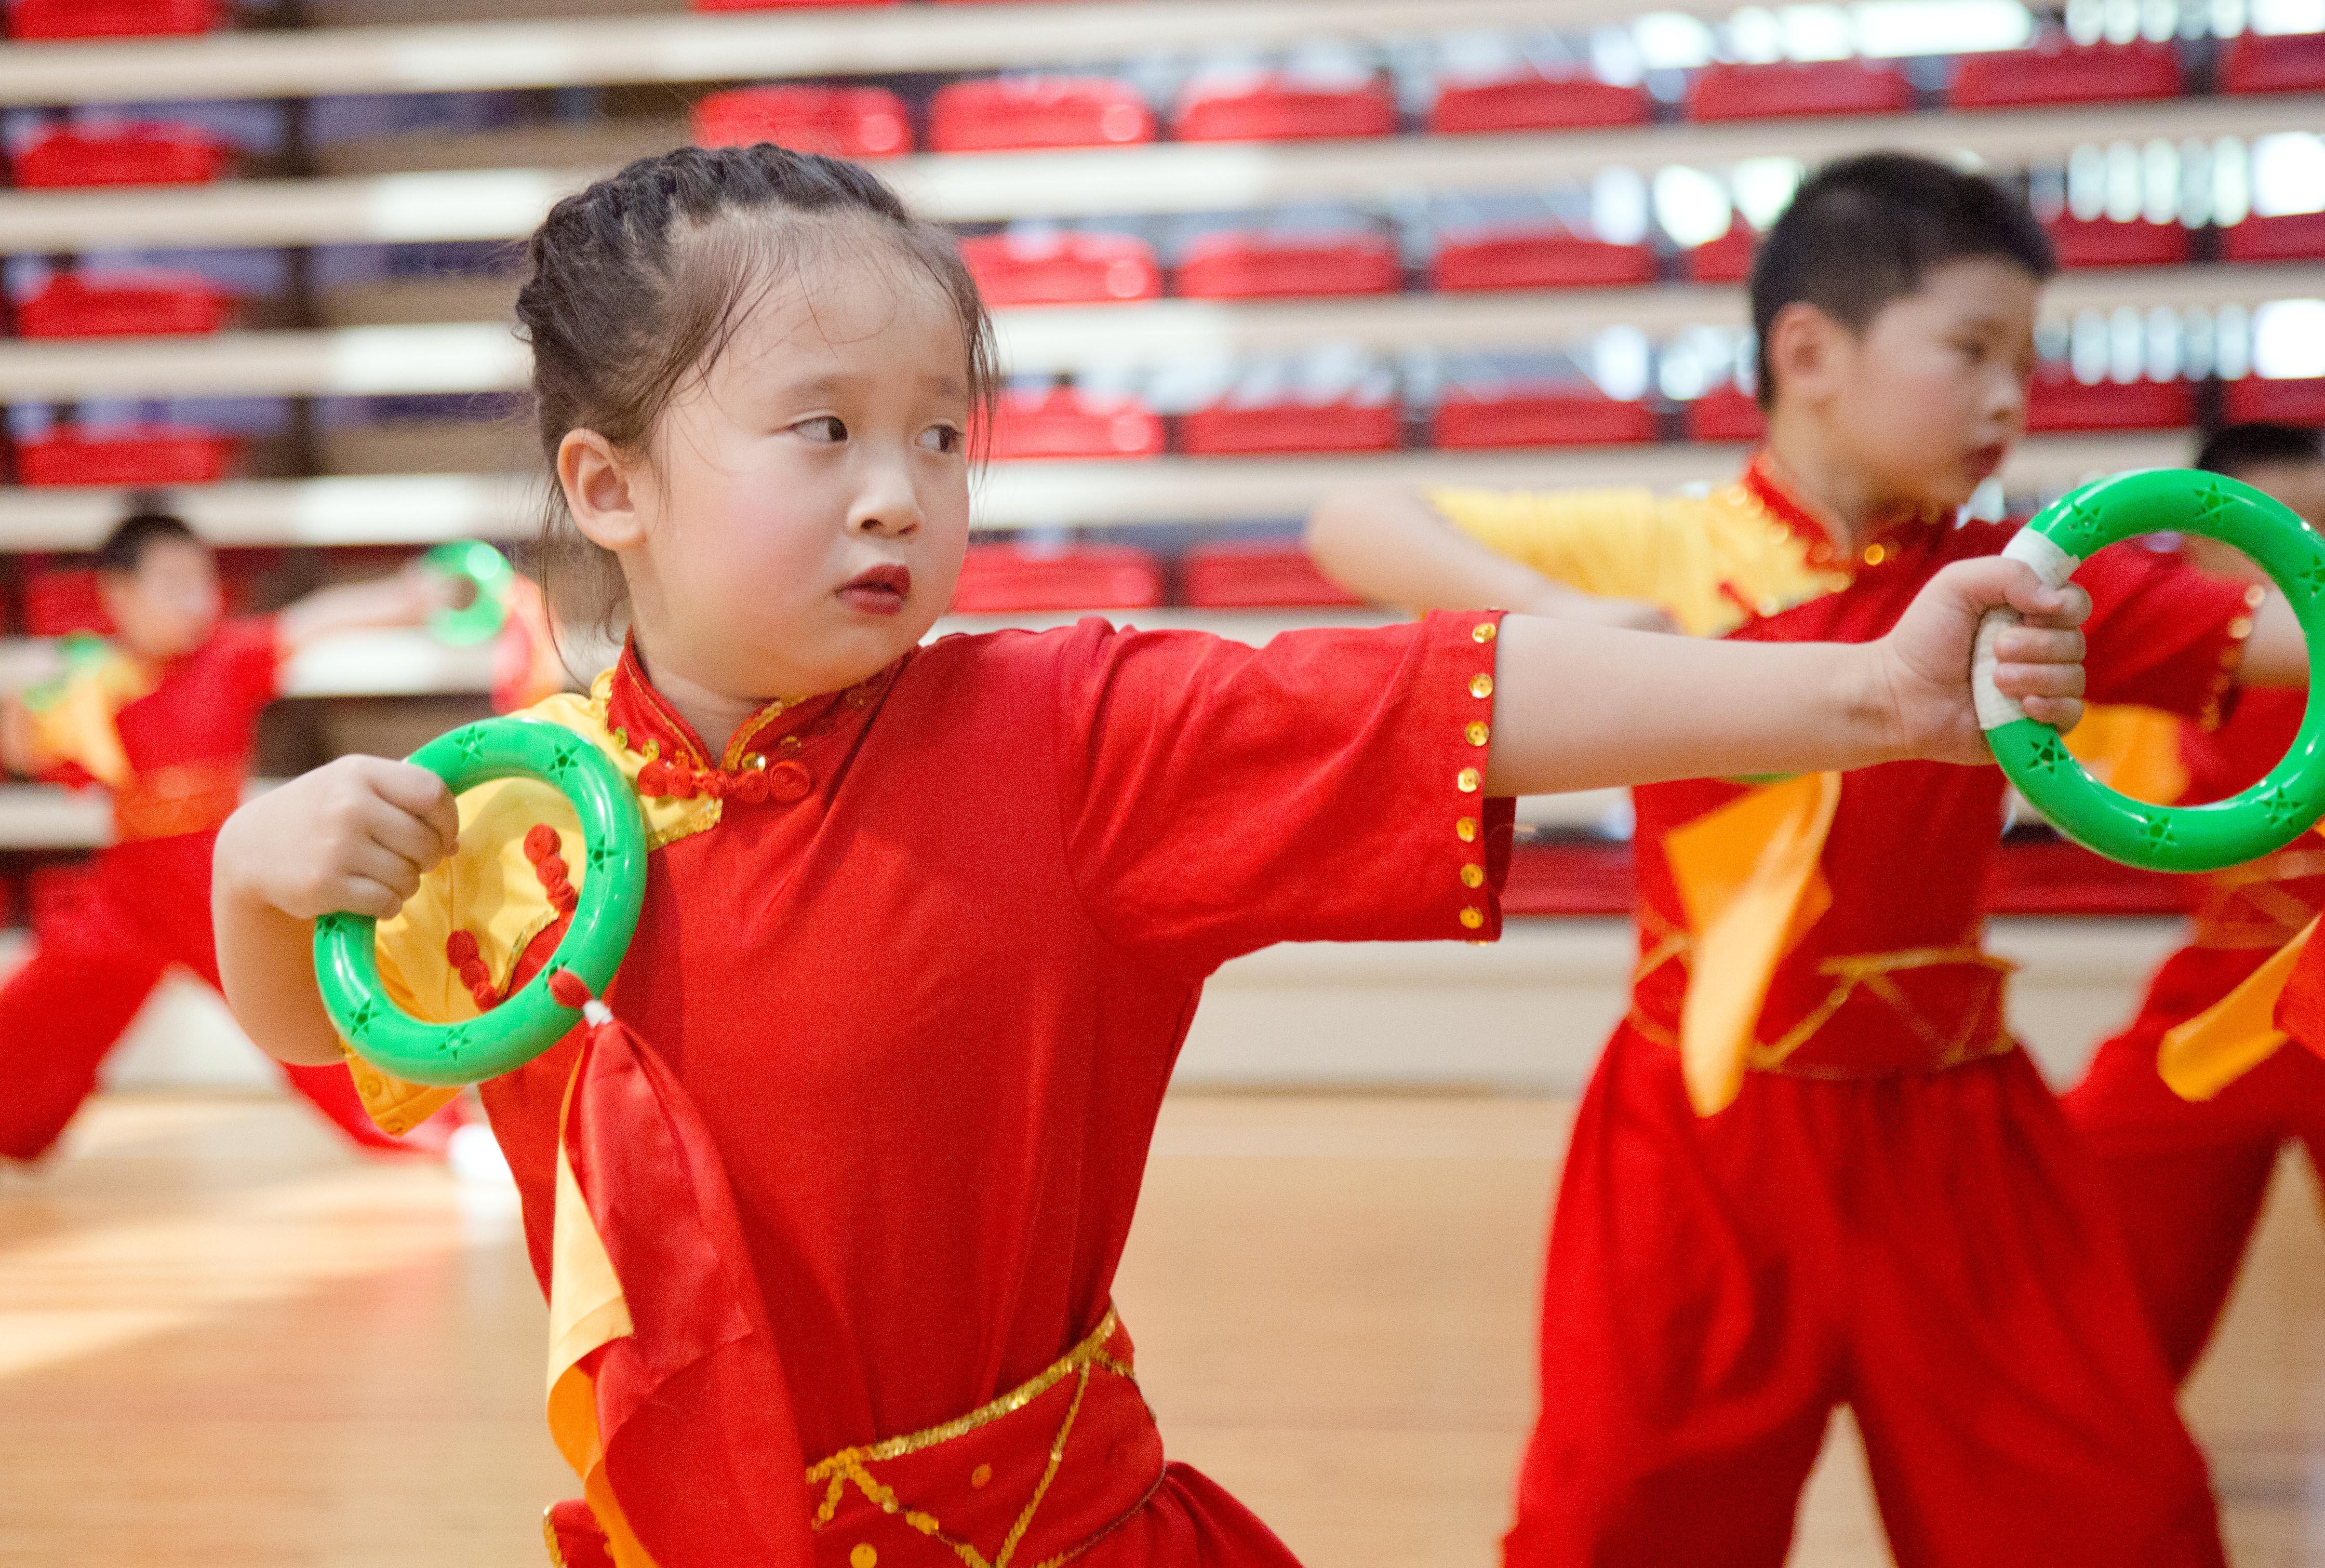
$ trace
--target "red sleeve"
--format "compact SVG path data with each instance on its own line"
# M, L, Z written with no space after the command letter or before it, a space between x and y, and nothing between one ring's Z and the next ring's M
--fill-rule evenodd
M2262 688L2241 690L2227 719L2213 731L2183 725L2181 734L2181 756L2190 778L2186 802L2209 802L2225 798L2256 784L2287 754L2305 713L2308 696L2306 690Z
M1089 621L1074 633L1061 665L1061 798L1067 856L1087 912L1111 942L1166 965L1203 973L1230 957L1283 941L1496 939L1512 827L1512 802L1487 800L1479 786L1489 755L1497 614L1439 614L1412 626L1285 633L1260 649L1199 634L1123 632Z
M2077 572L2076 580L2092 595L2092 613L2087 624L2089 700L2099 703L2135 703L2212 722L2229 691L2257 597L2248 599L2247 589L2180 564L2172 558L2127 543L2098 552Z

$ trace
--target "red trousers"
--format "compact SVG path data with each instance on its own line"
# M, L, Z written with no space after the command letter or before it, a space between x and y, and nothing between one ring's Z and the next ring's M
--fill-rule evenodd
M30 1160L48 1150L93 1090L100 1065L171 964L189 969L214 988L218 985L209 905L211 832L123 843L104 850L72 905L45 923L30 959L0 988L0 1155ZM359 1144L375 1147L402 1147L371 1124L343 1067L283 1067L292 1084Z
M2269 955L2266 950L2191 948L2176 953L2161 967L2133 1024L2100 1047L2081 1083L2063 1099L2067 1116L2097 1154L2146 1309L2174 1379L2184 1378L2207 1345L2237 1274L2283 1145L2296 1138L2307 1146L2311 1162L2325 1171L2325 1061L2298 1044L2289 1044L2208 1102L2183 1101L2163 1082L2155 1063L2162 1035L2223 997Z
M2223 1562L2206 1467L2176 1414L2172 1386L2148 1330L2097 1175L2033 1066L2016 1052L1925 1076L1837 1082L1755 1072L1733 1107L1699 1119L1683 1093L1678 1053L1623 1029L1611 1043L1578 1113L1550 1242L1542 1334L1542 1415L1524 1461L1505 1560L1516 1567L1778 1568L1789 1550L1798 1498L1835 1405L1850 1406L1864 1433L1880 1509L1900 1568L2216 1567Z

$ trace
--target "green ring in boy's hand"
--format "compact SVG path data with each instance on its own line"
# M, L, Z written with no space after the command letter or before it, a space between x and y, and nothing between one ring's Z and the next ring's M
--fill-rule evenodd
M471 645L490 640L498 633L507 617L510 587L516 573L503 552L481 541L465 540L442 543L429 551L423 560L429 567L447 576L468 580L474 587L474 597L467 606L437 611L430 619L429 630L440 641L456 646Z
M2144 869L2200 873L2249 861L2285 846L2325 816L2325 541L2284 504L2232 478L2191 469L2153 469L2122 474L2087 484L2050 505L2014 538L2002 553L2030 565L2052 588L2062 587L2085 558L2103 546L2138 535L2167 531L2200 534L2229 544L2255 561L2286 596L2306 636L2312 680L2304 719L2284 758L2258 784L2227 800L2192 807L2139 803L2098 783L2066 749L2057 730L2031 719L1994 686L1995 637L2019 617L2006 608L1989 611L1979 627L1972 673L1974 698L1982 728L2003 770L2030 803L2065 834L2104 856Z
M347 913L327 915L315 923L315 968L325 1008L344 1039L364 1060L396 1077L428 1085L464 1087L521 1067L552 1046L581 1019L581 1013L555 1000L548 981L558 969L569 969L595 994L602 994L618 968L636 926L644 896L647 851L643 820L626 779L599 747L563 728L536 720L502 717L474 723L437 738L408 759L439 775L456 795L486 782L511 776L531 777L558 789L572 803L580 819L587 858L572 921L550 963L514 995L478 1017L450 1025L427 1024L403 1011L386 996L377 965L374 918Z

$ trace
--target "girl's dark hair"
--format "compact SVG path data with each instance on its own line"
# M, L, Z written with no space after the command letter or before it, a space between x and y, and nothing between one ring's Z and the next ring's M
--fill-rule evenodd
M1829 163L1806 181L1757 248L1748 287L1758 342L1758 400L1764 408L1773 407L1776 390L1768 357L1768 342L1777 312L1796 301L1813 304L1856 332L1862 332L1885 304L1921 291L1930 272L1947 262L1987 256L2015 264L2041 282L2057 272L2056 255L2046 233L2024 198L1992 179L1919 156L1873 152Z
M557 203L526 245L531 272L517 298L517 321L533 353L533 385L540 439L551 469L536 567L548 595L574 623L613 632L627 598L615 557L579 535L554 474L558 449L571 430L593 430L621 449L646 449L666 408L686 385L714 367L751 308L811 246L841 244L867 233L887 242L896 259L936 283L951 305L968 348L967 377L976 412L988 414L997 382L991 324L976 283L946 230L914 218L885 183L859 164L764 143L748 147L683 148L638 161ZM848 232L820 232L836 220L850 220Z

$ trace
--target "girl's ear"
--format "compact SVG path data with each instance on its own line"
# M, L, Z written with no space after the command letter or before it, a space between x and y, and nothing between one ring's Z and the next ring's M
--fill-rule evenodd
M643 543L644 521L638 508L638 492L634 468L600 433L590 430L576 429L565 434L557 451L557 478L579 532L593 543L617 552Z

